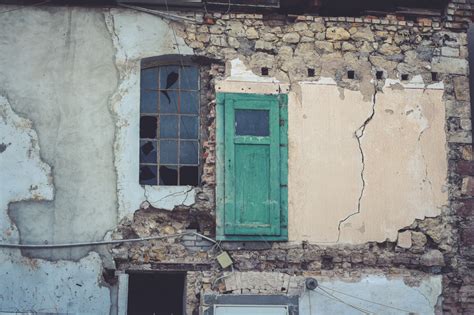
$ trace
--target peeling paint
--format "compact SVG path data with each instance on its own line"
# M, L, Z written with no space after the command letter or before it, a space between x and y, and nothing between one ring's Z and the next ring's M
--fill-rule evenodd
M442 104L443 91L437 87L430 89L423 85L416 85L417 78L410 87L394 90L390 87L403 82L391 81L373 97L373 102L365 102L360 92L345 89L345 99L339 98L339 88L333 80L324 78L318 82L301 82L302 102L290 91L289 150L289 213L290 241L306 240L318 243L340 243L358 244L370 241L396 240L398 231L416 220L439 215L442 207L447 204L447 193L444 188L447 171L444 124L444 110Z
M110 106L115 115L116 123L114 151L119 205L118 220L136 211L144 201L149 202L153 207L162 209L171 210L179 205L193 205L195 198L195 190L187 186L143 186L139 184L139 154L139 112L140 90L140 61L144 58L169 54L192 54L192 50L184 44L183 40L178 37L178 46L176 46L173 32L170 25L164 19L148 14L128 10L112 9L105 13L106 24L113 41L115 50L115 65L119 73L119 84L114 96L112 97Z
M0 312L16 312L95 313L105 314L109 312L110 304L110 295L107 287L102 287L100 283L100 277L102 270L102 262L98 254L92 253L77 262L71 261L61 261L51 262L40 259L27 258L22 256L20 250L14 249L0 249L0 276L2 283L0 287ZM32 128L31 121L23 118L14 113L6 97L0 96L0 112L2 116L0 123L0 141L10 143L9 150L0 155L0 182L8 183L8 189L0 189L0 242L14 244L19 242L19 231L11 221L7 213L9 203L24 200L52 200L54 196L54 190L51 178L51 167L41 160L37 134ZM89 301L89 303L77 303L77 301Z

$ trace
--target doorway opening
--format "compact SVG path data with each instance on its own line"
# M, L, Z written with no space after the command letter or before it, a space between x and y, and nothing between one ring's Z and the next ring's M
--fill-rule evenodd
M127 311L129 315L184 315L185 302L185 285L186 273L149 273L141 272L139 273L129 273L128 300L128 304Z

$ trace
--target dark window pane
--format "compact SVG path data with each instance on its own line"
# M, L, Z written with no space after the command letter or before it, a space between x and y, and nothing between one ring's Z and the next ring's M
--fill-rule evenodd
M183 164L197 164L198 162L198 150L197 141L181 141L180 144L180 163Z
M269 136L269 110L239 110L235 110L235 129L236 135L264 136Z
M198 92L181 92L181 96L180 105L181 113L190 114L198 114L199 94Z
M178 93L175 91L161 91L160 94L160 113L177 113L178 111Z
M157 141L142 141L144 140L140 141L140 163L157 163L157 148L156 150Z
M181 116L180 121L180 139L197 139L198 137L198 116Z
M160 164L177 164L177 156L178 154L177 149L178 149L177 145L177 141L171 140L161 140L160 143Z
M145 185L157 185L157 167L155 166L141 165L140 168L139 176L139 180L140 184Z
M184 166L180 167L180 185L184 185L197 186L198 184L198 167L196 166Z
M141 89L140 102L140 112L143 113L156 113L158 109L158 93L157 91L153 91Z
M176 115L161 115L160 118L160 138L178 138L178 116Z
M190 67L189 66L181 68L181 89L186 90L197 90L198 88L199 77L198 68L196 67Z
M156 138L157 124L157 117L153 116L142 116L140 119L140 138Z
M178 89L179 73L179 67L177 66L162 66L164 67L160 67L160 89Z
M141 88L148 89L157 89L158 87L158 68L151 68L147 69L143 69L141 72Z
M177 179L177 167L175 166L160 166L160 185L176 185L178 184Z

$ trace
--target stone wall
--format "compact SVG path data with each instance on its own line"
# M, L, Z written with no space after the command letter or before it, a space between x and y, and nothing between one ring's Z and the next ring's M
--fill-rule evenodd
M367 100L376 92L382 92L387 82L395 82L403 89L404 84L417 84L425 87L442 83L444 90L443 98L446 114L448 177L445 187L448 193L449 202L436 217L417 219L411 224L400 228L397 241L367 242L360 245L321 245L305 242L295 243L253 243L221 244L231 254L235 269L241 272L270 271L284 275L307 275L348 279L357 282L366 275L380 273L388 277L400 277L415 287L418 279L432 279L441 275L443 282L442 296L436 303L436 312L450 314L470 313L474 310L472 286L473 280L469 272L473 243L471 215L473 186L470 109L468 80L467 41L465 30L454 31L447 28L455 26L424 18L416 22L400 20L395 17L379 18L326 18L303 16L292 19L280 16L252 14L216 14L206 18L207 24L173 24L178 36L183 38L196 55L217 59L227 63L226 75L229 75L229 61L239 59L256 75L262 77L262 68L268 68L268 75L273 81L290 84L292 91L298 94L297 83L304 81L316 81L326 78L334 80L339 88L359 91ZM119 269L158 269L162 266L172 269L185 263L189 268L187 297L188 311L197 314L200 297L205 293L269 293L232 285L221 279L223 275L214 259L221 250L215 246L208 250L196 251L176 238L165 241L154 241L150 243L118 246L114 250ZM173 233L197 226L198 232L213 237L215 214L212 193L215 177L214 104L211 100L208 111L209 138L204 143L206 166L202 199L208 203L204 209L197 205L175 208L172 212L151 208L138 210L133 217L123 221L116 233L117 238ZM214 81L222 76L223 66L216 64L211 67L210 99L214 98ZM348 78L348 71L354 71L354 79ZM208 271L195 271L197 267Z
M229 80L232 62L239 59L248 71L244 77L286 86L294 99L301 96L300 83L331 82L341 98L351 90L367 103L389 86L396 92L415 87L422 93L435 87L441 90L446 119L447 180L444 188L449 200L431 217L419 217L402 226L394 225L396 237L353 244L337 242L331 245L305 241L278 243L210 243L197 236L119 245L111 249L115 267L104 250L91 249L32 251L1 249L0 274L9 284L1 290L0 311L21 311L114 313L115 283L104 281L104 268L126 270L187 270L187 308L189 314L197 314L203 294L278 293L298 293L306 300L302 279L311 276L342 290L369 288L364 294L378 291L377 282L402 296L413 295L415 304L429 297L420 312L474 313L472 264L474 245L472 211L474 184L466 38L465 29L448 21L422 19L411 21L392 16L351 18L216 13L205 18L199 13L178 13L193 19L197 23L175 23L156 16L127 9L112 9L61 7L36 7L13 11L4 15L0 23L5 31L0 35L1 93L1 134L0 153L8 172L0 172L3 182L11 183L9 192L1 191L0 235L5 242L57 243L106 239L111 235L116 239L170 235L188 230L215 237L215 89L219 82L235 87ZM140 62L143 58L178 53L207 57L202 72L203 171L201 187L142 187L138 183L139 92ZM233 269L222 270L214 259L223 250L228 250L234 262ZM466 9L468 4L458 0L453 16ZM98 303L88 303L91 292ZM268 68L268 75L262 76L262 68ZM29 53L17 54L30 46ZM354 71L354 79L349 78L349 71ZM24 291L33 293L24 299ZM54 299L50 292L59 292Z

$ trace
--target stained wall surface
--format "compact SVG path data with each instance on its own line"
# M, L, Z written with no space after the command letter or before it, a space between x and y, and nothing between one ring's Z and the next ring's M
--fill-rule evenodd
M140 62L142 58L167 54L193 54L178 35L177 42L169 24L160 18L127 9L43 8L26 8L3 15L0 21L0 114L0 150L1 183L10 183L0 193L0 241L14 243L62 243L105 239L123 217L131 216L145 200L158 208L171 210L178 205L193 205L196 192L189 187L143 187L138 184L139 88ZM297 242L306 240L312 243L361 243L396 238L398 230L412 223L414 219L437 215L447 199L443 185L446 177L445 121L441 90L393 86L368 97L360 92L339 88L329 80L317 83L301 83L291 86L289 111L290 240ZM103 267L114 267L106 252L89 252L91 248L70 250L36 251L0 250L0 276L8 285L0 287L0 312L27 311L87 313L106 313L114 310L114 287L102 279ZM240 79L267 83L247 73ZM394 282L402 296L412 290ZM22 298L25 292L32 292L28 299ZM226 82L231 90L234 84Z
M56 7L24 8L2 15L0 22L0 92L1 134L0 171L2 187L0 194L0 240L5 243L44 244L86 242L106 239L124 215L133 213L146 198L155 201L154 205L171 210L178 204L191 204L195 195L186 187L167 189L142 188L138 183L139 86L140 60L147 57L178 52L170 26L160 18L129 10L118 10ZM5 249L0 251L0 312L27 311L105 314L115 309L113 286L101 279L104 268L114 268L113 262L106 248L83 247L71 249L39 250L26 250ZM12 6L3 6L0 11L10 11ZM189 52L184 45L179 50L184 54Z
M447 172L447 161L444 106L442 100L443 90L426 88L422 86L403 86L399 83L387 86L366 101L359 91L342 90L330 82L320 83L300 83L301 94L291 94L289 110L289 221L290 239L296 241L307 240L318 243L345 243L356 244L374 241L396 240L398 230L410 225L415 220L439 215L442 207L447 204L447 191L445 187Z

